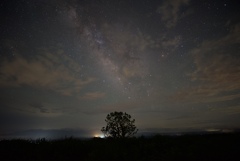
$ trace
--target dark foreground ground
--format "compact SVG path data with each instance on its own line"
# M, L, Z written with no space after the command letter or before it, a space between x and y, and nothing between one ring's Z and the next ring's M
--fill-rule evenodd
M51 140L49 141L45 139L31 140L13 139L15 140L0 140L0 161L8 160L43 161L49 160L53 161L55 160L59 161L63 160L72 161L70 160L77 161L240 161L240 134L210 134L208 135L199 135L171 136L157 136L149 138L139 137L141 138L121 139L105 139L95 138L87 140L83 140L72 138L67 138L59 140Z

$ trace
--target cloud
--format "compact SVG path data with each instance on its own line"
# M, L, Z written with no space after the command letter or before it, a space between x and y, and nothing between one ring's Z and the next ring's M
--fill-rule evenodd
M239 56L237 47L240 43L240 23L232 28L229 34L224 37L217 40L207 41L203 42L199 48L193 50L192 52L194 56L194 61L196 65L196 69L191 75L192 80L208 82L216 89L214 91L218 93L232 91L236 90L240 90L240 86L239 82L240 78L240 68L239 61L240 57Z
M40 54L33 58L28 58L18 55L17 55L12 59L5 59L1 62L0 75L0 88L12 87L16 87L27 86L36 88L40 89L51 90L63 95L67 95L69 96L79 92L83 87L93 82L96 79L92 78L80 79L78 76L81 71L80 65L75 62L75 61L64 55L62 51L54 53L46 52L45 50L44 54Z
M180 35L179 36L171 37L167 37L166 35L164 36L157 39L159 40L154 41L154 46L153 44L152 48L157 48L160 52L162 58L168 56L169 54L173 54L176 53L176 50L179 49L180 44L182 43L182 39Z
M166 27L170 28L175 26L181 17L181 14L179 13L182 6L187 5L189 4L190 0L167 0L169 1L164 1L162 5L158 7L157 12L161 14L161 17L162 21L166 23Z
M97 114L105 114L115 111L130 111L134 109L143 108L141 107L146 106L146 102L142 101L123 101L125 102L120 102L105 104L97 106L93 107L95 108L88 109L81 111L81 112L92 115L92 114L96 115Z
M46 113L47 111L46 110L48 109L45 109L42 103L36 102L31 102L33 103L29 103L29 104L31 107L39 109L41 112Z
M86 93L83 97L79 97L82 99L87 100L93 100L103 98L105 97L105 93L101 92L90 92Z
M119 55L123 56L130 50L142 51L146 49L149 45L151 42L151 41L148 36L143 34L139 29L135 30L131 29L131 27L125 26L127 27L122 26L121 28L121 24L116 24L111 25L107 23L105 23L102 27L101 31L103 32L106 38L109 43L109 46Z
M239 92L240 90L240 82L239 84L240 76L240 67L239 63L240 59L238 51L238 47L240 43L240 24L236 24L238 25L233 26L230 32L225 36L219 39L215 40L207 40L203 42L200 46L192 50L193 57L196 68L194 72L189 75L191 79L196 85L186 89L184 89L175 95L176 100L187 100L195 103L200 102L204 103L211 102L218 102L222 101L235 100L240 98Z
M179 36L172 39L164 40L163 40L161 45L162 45L163 48L171 48L175 49L178 45L179 47L181 37Z
M26 107L20 109L24 112L39 114L41 116L49 117L53 117L60 116L62 113L63 112L59 110L61 109L55 109L49 104L48 103L46 108L46 103L44 104L40 102L32 102L27 105L25 105Z

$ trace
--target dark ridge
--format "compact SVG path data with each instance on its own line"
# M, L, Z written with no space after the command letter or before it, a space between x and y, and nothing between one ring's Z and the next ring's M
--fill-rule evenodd
M30 139L23 139L1 140L0 143L1 158L5 158L2 160L23 160L28 161L36 160L34 161L43 160L56 160L61 161L61 160L102 161L130 161L134 160L143 161L154 161L158 160L165 161L181 160L190 161L211 161L215 161L238 160L239 156L240 138L240 132L236 133L216 133L200 135L194 134L188 134L179 136L161 135L157 135L150 137L146 137L142 136L137 138L120 138L116 139L112 138L103 138L81 139L71 137L67 137L62 139L50 140L43 138L34 140Z

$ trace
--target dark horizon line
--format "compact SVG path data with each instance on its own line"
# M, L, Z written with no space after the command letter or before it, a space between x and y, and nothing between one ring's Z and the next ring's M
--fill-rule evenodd
M142 132L135 135L136 138L145 137L164 136L175 136L194 135L199 135L218 134L240 134L240 128L229 131L220 130L218 131L203 131L205 130L199 131L194 131L176 132ZM75 139L86 139L97 138L101 138L99 135L99 137L87 135L83 135L79 134L80 135L68 134L57 134L59 135L46 136L40 137L42 136L37 136L37 135L33 137L30 135L14 135L0 135L0 140L7 140L12 139L10 140L19 139L29 140L45 139L49 140L62 139L74 138Z

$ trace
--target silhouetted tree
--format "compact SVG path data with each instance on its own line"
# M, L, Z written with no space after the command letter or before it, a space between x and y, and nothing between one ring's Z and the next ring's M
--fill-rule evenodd
M104 133L105 137L122 138L127 137L131 137L135 135L137 133L138 129L137 130L135 124L134 126L135 119L132 119L131 121L131 115L130 115L125 112L126 113L120 112L116 112L117 111L113 112L110 112L112 113L108 114L105 120L107 124L107 126L106 127L102 127L101 131Z

